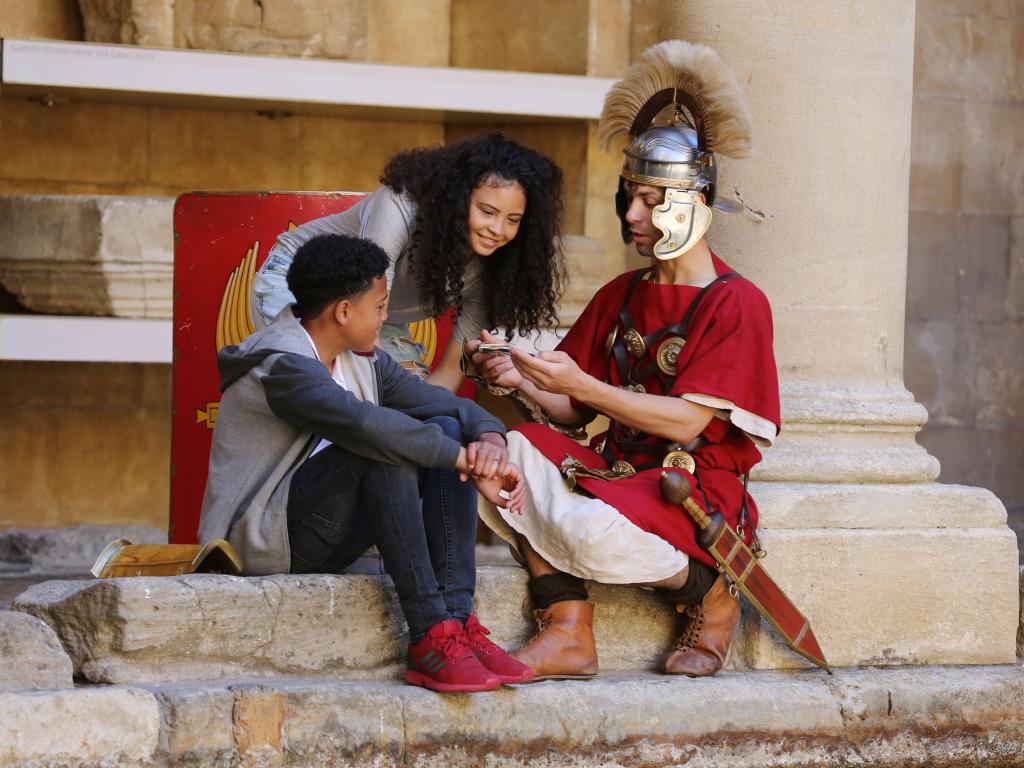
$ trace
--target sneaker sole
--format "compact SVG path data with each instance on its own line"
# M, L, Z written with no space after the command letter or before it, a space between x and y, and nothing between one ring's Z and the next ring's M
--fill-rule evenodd
M438 692L449 693L463 693L486 692L495 690L503 685L500 680L493 683L488 683L473 685L447 684L413 671L407 670L404 674L404 678L408 683Z
M531 670L529 674L524 674L517 677L509 675L503 675L492 670L491 673L497 675L501 680L503 684L524 684L532 682L536 679Z

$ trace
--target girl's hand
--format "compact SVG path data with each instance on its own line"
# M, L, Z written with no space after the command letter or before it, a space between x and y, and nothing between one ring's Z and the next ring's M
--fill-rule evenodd
M484 330L480 332L482 341L474 340L466 342L466 349L478 371L487 383L493 386L518 388L522 382L522 377L513 364L508 354L502 353L478 352L481 343L499 343L503 340Z

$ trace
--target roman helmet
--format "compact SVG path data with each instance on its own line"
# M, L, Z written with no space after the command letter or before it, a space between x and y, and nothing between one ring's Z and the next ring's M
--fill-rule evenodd
M703 237L712 220L712 206L726 212L738 211L741 205L718 194L715 152L733 158L749 157L751 150L752 119L743 91L712 48L680 40L668 40L649 48L607 94L598 127L598 140L605 150L615 136L626 131L632 140L626 148L616 199L624 243L633 240L625 218L629 203L624 186L627 181L665 188L665 200L653 211L653 223L663 234L653 248L656 259L670 260L688 251ZM705 204L697 195L704 193Z

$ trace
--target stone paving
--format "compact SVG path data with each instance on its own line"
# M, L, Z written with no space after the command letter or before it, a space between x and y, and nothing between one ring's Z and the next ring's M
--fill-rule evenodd
M370 557L355 575L249 578L203 576L86 581L65 579L35 585L15 600L17 611L0 613L0 766L145 766L289 766L550 768L688 766L764 767L865 766L952 768L1024 766L1024 670L1019 664L838 669L750 669L764 627L747 614L726 670L709 679L672 678L650 671L676 630L670 611L650 592L597 586L597 636L603 674L591 681L550 681L475 695L440 695L401 683L403 638L393 592ZM500 643L513 646L530 633L520 568L480 566L477 609ZM508 560L498 550L480 553L488 563Z
M782 766L1024 766L1024 676L1017 665L995 667L898 669L841 671L830 677L821 671L724 673L710 679L669 678L649 673L619 673L588 681L551 681L473 695L440 695L393 681L279 678L260 682L200 682L130 687L96 686L57 691L0 693L0 720L9 736L0 743L0 764L15 766L264 766L490 766L573 767L730 766L734 768Z

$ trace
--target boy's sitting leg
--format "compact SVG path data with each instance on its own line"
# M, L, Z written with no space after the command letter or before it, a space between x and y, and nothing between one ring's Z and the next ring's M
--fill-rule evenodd
M304 463L293 476L288 502L288 524L293 572L338 572L363 554L371 544L376 545L394 585L411 635L406 680L442 692L467 692L493 690L504 681L482 665L471 649L462 622L449 614L432 566L423 517L421 513L416 468L373 461L332 444ZM450 532L454 537L471 538L474 528Z
M500 677L503 683L530 683L534 675L530 667L514 658L487 638L489 632L472 612L476 581L475 552L477 520L477 492L472 482L460 480L458 471L420 468L419 474L423 521L433 570L438 583L448 616L457 619L465 628L471 649L486 668ZM458 420L449 416L437 416L425 421L440 426L446 436L463 443L462 429Z

